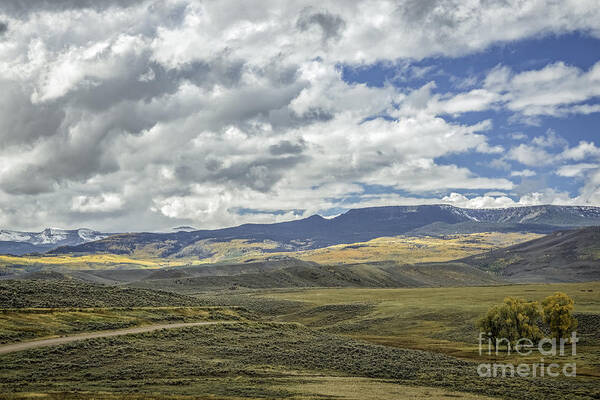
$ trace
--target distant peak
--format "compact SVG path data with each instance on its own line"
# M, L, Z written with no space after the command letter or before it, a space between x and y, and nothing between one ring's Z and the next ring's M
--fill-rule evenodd
M61 228L53 227L48 227L43 230L44 233L61 233L66 232L66 230Z
M197 228L190 226L180 226L172 228L172 230L179 232L186 232L199 230Z

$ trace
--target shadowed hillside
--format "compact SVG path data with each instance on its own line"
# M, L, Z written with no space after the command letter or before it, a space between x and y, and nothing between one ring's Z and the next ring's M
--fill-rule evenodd
M111 287L91 284L76 280L63 279L59 280L51 279L49 280L8 280L0 281L0 308L22 308L26 307L39 308L74 307L145 307L168 306L192 306L201 305L197 299L190 297L173 293L132 288Z
M144 279L131 283L132 286L187 292L245 288L250 289L320 287L365 287L378 288L417 287L494 285L504 283L493 275L468 265L459 263L400 265L394 262L363 263L359 264L329 266L299 262L294 265L272 265L255 272L253 268L238 271L234 273L227 266L225 272L221 272L220 266L189 271L186 267L168 271L158 271Z
M600 280L600 227L589 227L575 230L556 232L541 238L505 248L466 258L462 261L482 269L494 272L503 278L517 282L571 282Z

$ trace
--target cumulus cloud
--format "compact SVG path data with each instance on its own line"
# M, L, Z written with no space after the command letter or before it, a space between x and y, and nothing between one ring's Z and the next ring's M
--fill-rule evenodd
M511 176L530 177L535 176L536 174L536 172L529 169L523 169L525 170L517 171L513 171L511 172Z
M300 16L297 21L297 27L302 31L307 31L314 27L318 27L321 31L322 41L325 45L330 40L340 39L343 29L344 31L346 25L344 20L338 15L334 15L326 11L315 11L309 7L302 11Z
M557 192L549 189L542 192L533 192L525 194L516 200L505 195L493 196L489 195L468 197L458 193L452 193L442 199L443 202L449 204L459 207L470 208L500 208L524 206L544 205L548 204L559 205L570 205L577 204L578 199L572 198L567 193L561 192Z
M583 174L589 170L594 170L600 168L600 164L581 163L579 164L571 164L562 166L556 170L556 174L560 176L567 177L572 177L570 178L578 177L583 178Z
M556 62L541 69L521 72L516 74L506 67L497 67L487 77L484 85L485 89L497 93L503 93L501 100L508 109L519 113L526 117L532 117L541 115L562 116L570 114L596 112L598 108L596 105L584 105L580 103L600 96L600 62L595 64L586 71L562 62Z
M522 164L529 166L542 166L555 163L555 156L551 154L541 147L525 144L521 144L512 148L511 148L507 155L508 159L514 160Z
M600 157L600 148L595 145L594 143L585 141L580 141L577 146L565 149L561 155L562 159L579 161L587 158L596 158Z
M479 196L469 198L461 194L453 192L449 195L442 198L442 202L459 207L468 208L501 208L515 206L519 203L506 196L507 195L493 196L489 195Z
M118 194L110 193L104 193L97 196L89 196L81 195L73 198L71 209L76 212L89 213L99 213L116 211L122 208L123 202Z
M497 66L488 73L480 86L464 92L435 93L436 86L435 82L430 82L413 91L404 99L395 115L410 115L416 112L424 112L437 115L456 115L493 109L504 109L515 114L512 119L530 122L541 116L564 117L576 114L592 114L600 111L600 104L585 104L600 97L600 61L585 71L558 61L538 70L532 70L516 73L506 66ZM523 138L521 134L517 134L516 138Z
M528 143L522 143L511 148L505 156L505 159L516 161L521 164L534 167L539 166L555 165L566 162L579 161L586 159L596 159L600 158L600 148L596 146L593 142L581 141L575 146L569 146L568 142L563 138L555 134L555 132L550 130L544 135L535 137Z
M598 94L598 64L584 71L558 62L538 70L516 73L501 65L490 72L482 83L472 80L462 85L463 92L437 93L435 81L416 88L354 84L343 80L340 65L367 66L377 62L405 63L407 76L423 78L428 67L411 66L412 60L441 56L455 57L483 50L491 45L538 35L583 31L598 38L600 13L594 1L536 2L526 6L516 0L492 4L480 1L291 2L203 2L191 0L28 1L4 0L0 7L0 225L34 230L46 225L63 226L84 225L114 231L167 229L179 223L211 228L245 222L273 222L351 206L438 202L450 190L512 191L514 184L508 176L482 175L447 157L470 154L496 158L510 169L510 162L539 166L553 158L580 164L599 154L594 143L584 141L575 146L533 140L507 150L489 139L494 124L488 119L458 122L446 116L499 107L527 116L598 112L596 105L584 103ZM375 196L367 190L371 184L389 191ZM594 188L586 186L586 199L594 199ZM500 204L506 196L487 196ZM553 100L545 99L553 85Z

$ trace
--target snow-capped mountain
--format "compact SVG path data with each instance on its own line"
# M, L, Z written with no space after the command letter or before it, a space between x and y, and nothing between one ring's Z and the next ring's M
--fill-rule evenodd
M68 245L76 245L105 238L110 234L99 232L84 228L73 230L69 230L54 228L47 228L40 232L23 232L8 230L0 230L0 254L11 254L18 255L35 252L44 252L59 246Z
M561 226L572 226L587 225L590 220L600 220L600 208L589 206L565 206L541 205L539 206L530 206L507 208L483 209L466 209L449 206L442 206L450 210L455 214L466 218L472 221L494 223L510 223L527 224L531 223Z
M0 241L9 241L22 242L26 242L31 239L31 235L23 232L12 231L8 230L0 230Z
M157 248L169 243L163 255L168 255L196 242L208 239L221 240L242 239L262 241L268 240L284 244L280 251L318 248L337 244L361 242L384 236L407 235L438 235L483 232L525 232L550 233L559 230L588 226L600 226L600 207L548 205L490 209L465 209L447 205L418 205L414 206L394 206L353 209L330 219L315 215L304 219L272 224L246 224L235 227L213 230L194 230L190 227L177 227L177 232L165 233L131 233L104 239L110 235L85 229L65 230L51 228L38 233L7 231L0 231L0 253L23 254L33 252L74 253L114 252L121 253L134 250L138 245L156 244Z
M156 249L160 249L163 256L175 254L185 248L203 240L228 241L234 239L261 241L267 240L283 244L275 251L306 250L339 244L361 242L384 236L406 235L410 236L460 234L482 232L522 232L549 233L559 230L588 226L600 226L600 207L537 206L497 209L463 209L448 205L419 205L415 206L394 206L353 209L330 219L316 215L303 219L271 224L246 224L235 227L214 230L180 231L168 233L130 233L74 246L59 247L51 252L59 254L70 253L110 253L121 254L135 251L136 247L151 245Z

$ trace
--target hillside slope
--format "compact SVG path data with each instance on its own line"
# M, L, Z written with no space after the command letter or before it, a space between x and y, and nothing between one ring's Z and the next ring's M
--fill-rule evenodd
M130 286L186 292L207 291L229 289L303 288L308 287L360 287L383 288L415 287L464 286L491 285L504 283L504 281L487 272L462 263L436 263L413 265L402 265L392 262L365 263L345 265L328 266L296 261L290 265L280 264L273 264L267 268L262 267L258 270L250 266L233 274L224 274L220 272L221 266L188 271L188 268L176 268L182 273L170 275L174 270L167 271L163 274L155 274L130 284ZM224 266L231 272L229 266Z
M170 306L194 306L201 305L200 301L192 297L166 292L132 288L124 288L104 286L82 282L78 280L64 279L51 279L41 280L0 280L0 308L25 308L90 307L147 307Z
M600 227L588 227L580 229L556 232L541 238L512 246L465 258L461 261L485 270L493 272L505 279L516 282L571 282L600 280Z

